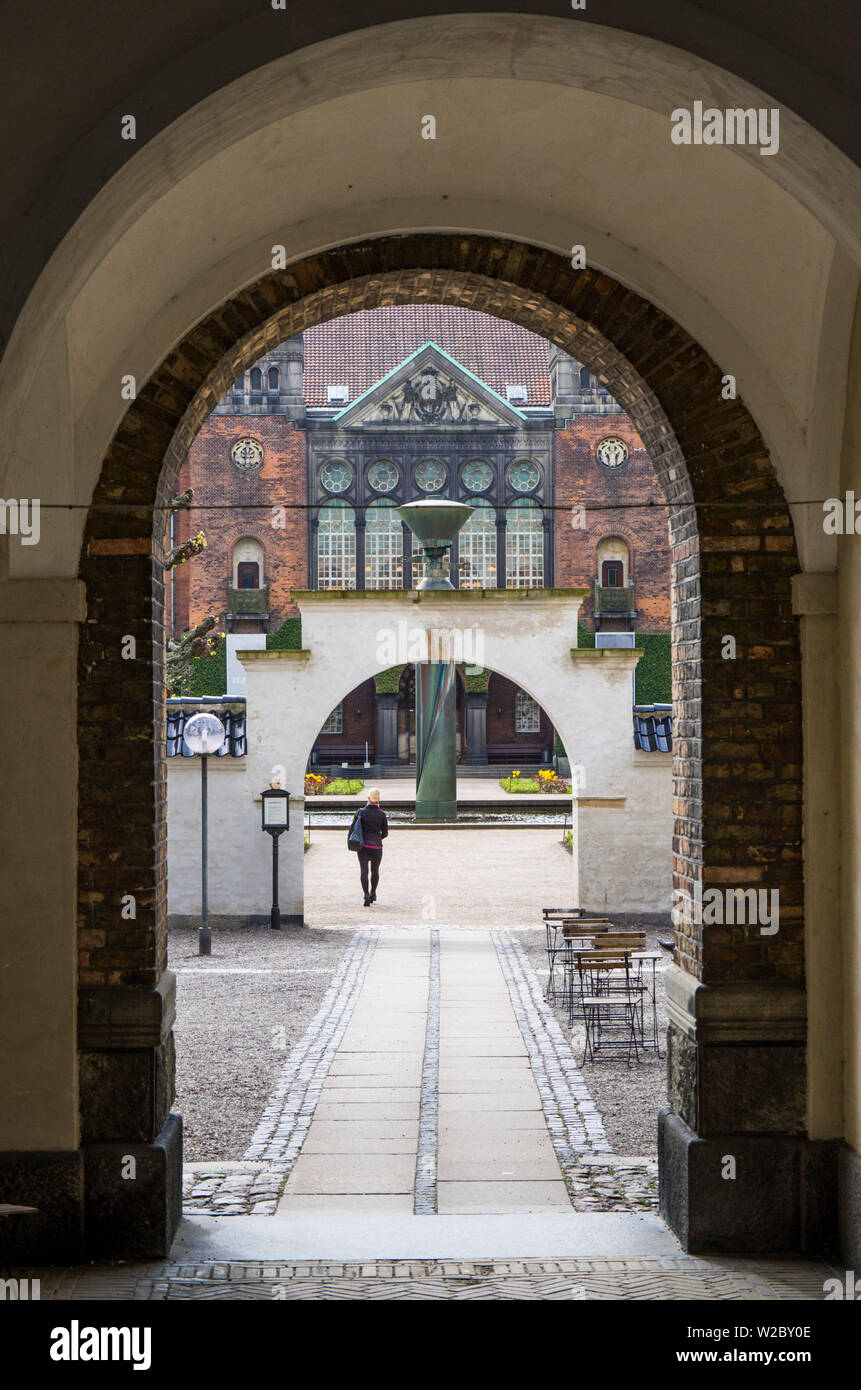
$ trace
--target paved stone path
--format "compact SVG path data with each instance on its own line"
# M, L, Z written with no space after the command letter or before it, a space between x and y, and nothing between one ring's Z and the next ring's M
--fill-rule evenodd
M311 928L369 925L450 929L461 927L500 928L534 926L541 913L536 905L535 884L541 883L541 902L566 903L572 899L573 881L572 855L561 844L561 827L471 828L406 828L392 826L384 847L378 901L365 910L356 858L347 851L345 829L313 829L310 848L304 857L305 919Z
M558 1220L551 1214L593 1210L641 1211L654 1205L654 1163L612 1154L581 1073L518 940L505 931L369 928L353 933L341 965L313 1022L287 1060L243 1161L193 1165L187 1174L186 1211L225 1216L333 1215L324 1225L330 1246L342 1222L369 1213L371 1245L380 1247L376 1221L435 1220L480 1214L510 1217L522 1234L524 1220ZM241 1245L226 1234L244 1223L218 1222L220 1244L232 1258L215 1261L210 1253L178 1260L79 1268L18 1270L18 1277L40 1279L42 1300L184 1300L822 1300L824 1279L841 1272L823 1264L774 1260L754 1261L657 1254L630 1258L321 1260L237 1259ZM266 1248L266 1241L245 1230L244 1243ZM257 1225L278 1233L277 1218ZM284 1225L286 1246L296 1224Z
M379 1211L453 1215L653 1209L656 1202L656 1166L651 1159L614 1155L578 1065L519 942L507 933L482 930L369 929L355 934L318 1014L288 1060L242 1163L191 1165L186 1173L185 1213L233 1216L297 1212Z

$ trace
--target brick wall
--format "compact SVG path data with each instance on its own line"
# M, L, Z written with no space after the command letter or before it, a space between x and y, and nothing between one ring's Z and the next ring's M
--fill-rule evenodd
M308 585L307 544L307 512L289 509L291 504L304 505L307 499L305 435L283 416L260 417L212 416L202 426L181 469L177 491L194 488L193 508L176 514L176 544L203 529L208 542L205 551L177 569L174 608L175 629L178 634L195 625L210 613L220 614L226 610L228 581L232 583L232 548L237 540L248 535L260 540L264 553L264 584L269 585L269 631L274 631L292 610L291 590ZM240 473L231 460L232 443L246 436L260 441L264 450L263 466L249 476ZM283 528L272 527L272 506L284 505Z
M619 536L627 541L629 554L629 580L635 583L635 602L638 612L637 631L668 631L670 626L670 551L665 499L651 461L632 422L624 416L601 417L579 417L556 435L555 500L555 537L555 581L558 586L589 586L591 592L581 611L581 621L591 628L593 619L592 587L598 574L598 544L608 536ZM607 436L622 438L629 450L627 461L617 469L609 470L596 459L595 448ZM574 529L571 509L576 503L586 507L585 529Z

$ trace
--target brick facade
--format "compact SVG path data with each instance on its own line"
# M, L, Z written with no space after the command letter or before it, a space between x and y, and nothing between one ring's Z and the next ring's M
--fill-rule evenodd
M581 621L590 628L594 623L593 586L598 573L598 546L605 538L620 537L628 544L629 580L634 582L638 632L667 631L669 626L669 541L664 498L651 461L632 422L625 415L593 418L581 417L557 433L555 455L555 579L558 586L590 586L590 594L581 611ZM609 435L622 439L629 450L625 463L617 469L607 469L597 460L596 446ZM572 524L580 518L571 510L578 505L585 508L585 527Z
M174 631L181 634L211 613L221 616L226 610L228 584L233 584L232 553L236 541L250 535L260 542L264 555L263 583L269 588L269 630L274 630L295 607L291 599L291 589L307 587L306 439L293 422L282 416L247 417L212 415L194 441L180 475L178 489L194 488L193 507L175 514L175 544L202 530L206 534L207 549L177 570L173 613ZM263 467L246 476L237 469L231 458L232 445L245 438L253 438L263 446Z

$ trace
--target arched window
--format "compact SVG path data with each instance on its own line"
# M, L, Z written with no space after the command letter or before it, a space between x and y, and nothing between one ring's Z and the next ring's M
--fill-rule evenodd
M460 565L460 588L465 589L497 588L497 532L495 507L486 499L476 499L474 513L460 531L458 541Z
M625 587L629 582L630 565L629 558L629 548L627 543L622 537L606 537L600 541L597 550L598 572L598 582L602 587L613 588Z
M581 390L590 390L592 387L592 376L588 368L581 367L580 374L580 384Z
M517 689L515 696L515 733L540 733L540 708L535 699L521 689Z
M402 587L403 559L403 525L395 510L395 503L389 499L372 502L366 509L365 546L365 585L367 589L393 589Z
M279 372L278 368L273 366L268 369L268 386L271 391L277 391L279 388Z
M253 367L250 373L250 388L252 392L258 392L262 390L262 372L258 367Z
M540 506L533 499L521 498L514 501L506 512L506 588L527 588L544 587L544 543L542 513Z
M253 537L243 537L235 543L232 554L233 588L261 588L264 582L264 553L261 543Z
M342 499L334 499L320 508L318 523L317 554L318 562L318 588L323 589L356 589L356 538L355 515L353 508Z

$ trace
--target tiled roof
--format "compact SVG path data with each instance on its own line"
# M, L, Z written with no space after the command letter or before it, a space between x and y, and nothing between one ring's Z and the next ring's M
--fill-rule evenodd
M634 745L636 749L648 752L660 751L665 752L672 752L672 707L668 705L655 705L653 706L639 706L634 708Z
M306 405L312 408L328 406L327 386L347 384L351 402L428 341L433 341L505 399L507 385L526 385L528 392L527 406L550 406L548 346L545 340L515 324L489 315L453 306L431 304L387 307L351 314L304 331Z

